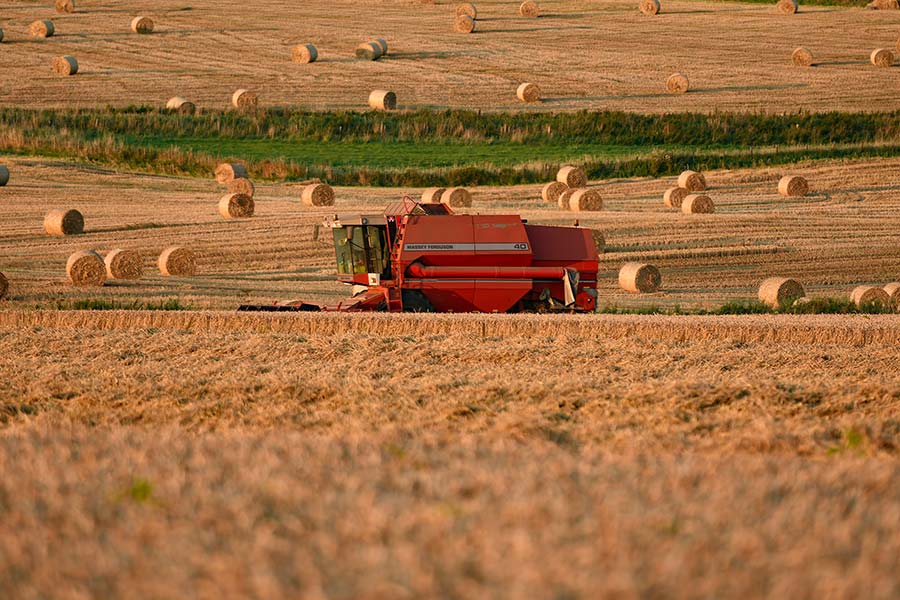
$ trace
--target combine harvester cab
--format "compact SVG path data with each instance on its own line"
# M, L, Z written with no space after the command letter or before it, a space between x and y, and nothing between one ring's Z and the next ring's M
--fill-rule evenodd
M599 258L590 230L578 227L531 225L516 215L457 215L445 204L418 203L407 198L402 202L388 206L382 215L337 216L324 222L334 237L338 281L352 286L352 297L335 305L321 306L301 302L268 306L243 306L238 310L290 311L487 312L543 312L550 311L591 312L596 309Z

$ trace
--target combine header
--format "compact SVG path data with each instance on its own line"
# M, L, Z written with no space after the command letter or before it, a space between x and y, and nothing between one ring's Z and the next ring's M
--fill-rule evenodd
M596 310L598 255L589 229L577 227L531 225L517 215L457 215L445 204L418 203L405 197L402 202L386 207L384 214L370 215L335 216L325 221L326 228L332 230L336 253L338 281L352 286L351 297L337 304L324 306L300 302L270 305L242 305L240 311L356 311L423 312L590 312Z

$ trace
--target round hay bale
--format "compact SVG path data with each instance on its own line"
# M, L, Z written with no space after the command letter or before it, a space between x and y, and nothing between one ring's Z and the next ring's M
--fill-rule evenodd
M36 37L44 37L44 38L53 36L55 32L55 28L53 22L49 20L40 20L32 22L29 26L29 32L31 36Z
M572 166L564 166L557 172L556 180L567 185L570 188L580 188L587 185L587 177L584 171L580 168Z
M794 303L796 300L805 296L805 292L803 287L800 283L793 279L780 277L771 277L762 281L758 290L758 299L763 303L773 308L778 308L788 306Z
M523 17L536 18L540 16L540 9L536 2L532 0L526 0L520 4L519 9L519 15Z
M8 183L10 174L8 167L4 165L0 165L0 187L4 186Z
M640 0L639 8L642 13L646 15L655 15L660 12L661 6L659 0Z
M560 193L557 202L558 208L562 210L569 210L570 206L569 204L572 194L579 188L570 188L568 187Z
M446 190L446 188L440 187L432 187L424 190L421 197L422 202L427 203L441 203L441 197Z
M55 0L55 9L57 13L75 13L75 5L74 0Z
M574 212L593 211L601 211L603 204L601 194L596 190L588 188L582 188L574 191L569 198L569 209Z
M877 67L892 67L894 60L894 56L891 50L882 48L873 50L870 56L870 60L873 65Z
M601 254L605 252L605 237L602 231L594 229L595 230L591 230L591 236L597 252Z
M813 63L813 57L810 51L802 47L797 47L792 53L792 61L793 65L801 67L810 67Z
M71 56L62 56L54 58L52 65L52 69L55 74L63 76L68 76L76 74L78 71L78 64L76 59Z
M805 197L809 191L809 186L807 180L800 176L794 176L786 175L779 180L778 189L779 194L785 197Z
M301 193L301 199L303 203L308 206L332 206L335 202L335 196L333 188L329 185L324 183L317 183L306 186Z
M73 285L84 286L101 286L105 283L107 276L106 266L102 257L95 250L84 250L73 253L68 259L66 266L66 272L69 280Z
M891 307L891 299L889 295L882 287L862 285L857 287L851 292L850 299L858 308L865 306L878 306L886 308Z
M542 201L550 203L557 203L560 195L569 188L566 184L556 181L552 181L543 186L541 193Z
M896 10L900 9L900 2L897 0L874 0L867 4L866 8L870 10Z
M894 282L886 284L883 288L890 298L891 299L891 303L894 308L900 309L900 282Z
M229 193L233 193L246 195L252 198L255 194L255 186L247 177L237 177L227 182L227 185Z
M702 173L697 172L690 170L688 170L681 173L678 179L678 186L683 188L691 192L696 192L705 191L707 188L707 184L705 178Z
M671 208L680 209L682 205L684 198L692 192L682 187L674 187L666 190L663 197L663 201L665 205Z
M625 290L634 293L652 293L658 291L662 282L660 271L656 267L643 263L631 262L623 265L619 273L619 286Z
M9 282L6 276L0 271L0 299L4 298L7 294L9 289Z
M710 197L702 194L689 194L682 199L681 209L684 214L709 214L714 213L714 204Z
M258 97L256 93L243 89L237 89L232 96L232 103L234 107L241 109L255 109L258 105Z
M84 220L82 214L77 210L54 209L48 212L44 219L44 228L46 233L50 235L75 235L83 233L84 227Z
M521 83L517 89L517 97L523 102L539 102L541 99L541 91L540 87L532 83Z
M689 91L690 84L687 77L680 73L674 73L668 77L665 84L667 92L673 94L683 94Z
M476 29L476 20L467 15L460 15L455 18L454 23L454 32L468 34L473 33Z
M797 0L779 0L776 6L777 11L782 14L789 15L797 13L799 6Z
M356 47L355 54L357 59L373 61L379 59L381 56L381 47L375 42L365 42Z
M451 207L472 207L472 198L470 193L466 188L460 187L453 187L445 190L441 197L441 201Z
M247 178L247 173L246 169L243 165L235 163L220 163L215 170L215 177L217 182L221 184L226 184L236 178Z
M140 34L152 34L154 27L154 23L149 17L143 16L138 16L133 18L130 25L132 32Z
M368 103L371 108L377 110L392 110L396 109L397 103L397 98L395 93L391 91L381 90L374 90L369 94Z
M248 218L253 216L255 206L252 197L248 195L239 193L231 193L221 197L218 207L220 215L225 219Z
M306 64L315 62L318 58L318 52L315 46L311 44L301 44L292 48L292 61L296 63Z
M104 261L106 269L107 277L111 279L120 279L133 280L140 279L143 274L143 256L138 252L133 250L121 249L115 249L107 253Z
M189 249L178 246L173 246L164 250L160 255L158 261L158 266L161 274L165 276L193 276L196 272L196 258L194 252Z
M196 108L195 104L182 97L176 97L178 96L168 99L165 109L177 112L178 114L191 115L196 112Z
M461 3L456 6L456 10L455 12L456 16L467 16L474 20L477 19L477 10L476 6L472 3Z
M388 45L386 41L382 38L376 38L371 40L379 46L381 56L386 56L388 53Z

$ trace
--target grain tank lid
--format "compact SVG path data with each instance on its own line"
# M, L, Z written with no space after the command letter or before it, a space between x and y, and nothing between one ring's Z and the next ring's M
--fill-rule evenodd
M385 215L399 216L406 215L450 215L454 213L445 203L420 203L410 199L404 201L390 204L384 210Z

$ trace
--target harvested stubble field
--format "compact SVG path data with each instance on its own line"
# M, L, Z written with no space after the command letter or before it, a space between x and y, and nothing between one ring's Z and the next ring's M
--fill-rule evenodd
M900 104L896 91L898 69L876 69L868 63L870 50L896 44L898 19L894 12L804 5L797 16L778 15L773 2L767 5L684 1L665 2L662 14L651 18L639 13L636 0L548 0L541 3L546 15L536 20L516 16L518 1L479 2L478 32L469 36L450 33L454 2L433 3L332 0L286 3L274 0L255 0L252 5L234 0L187 5L180 0L138 0L125 6L98 0L78 2L75 14L52 15L45 0L26 0L7 7L0 100L5 106L60 107L165 103L170 96L184 96L201 107L225 108L236 88L250 88L259 94L261 106L298 105L314 109L365 109L371 89L394 89L401 108L432 107L539 110L618 109L643 112L696 111L897 110ZM375 34L389 40L390 54L377 62L353 60L354 47ZM523 106L515 96L516 87L526 80L542 86L546 99L538 105ZM318 45L320 60L307 66L290 63L291 48L301 42ZM50 72L50 60L61 55L76 56L80 74L61 79ZM665 93L664 80L676 70L689 76L692 92L677 97ZM53 17L58 34L46 39L30 39L25 32L30 21ZM134 35L128 25L136 14L150 15L156 23L153 35ZM792 66L790 56L798 45L812 50L817 66L805 69Z

